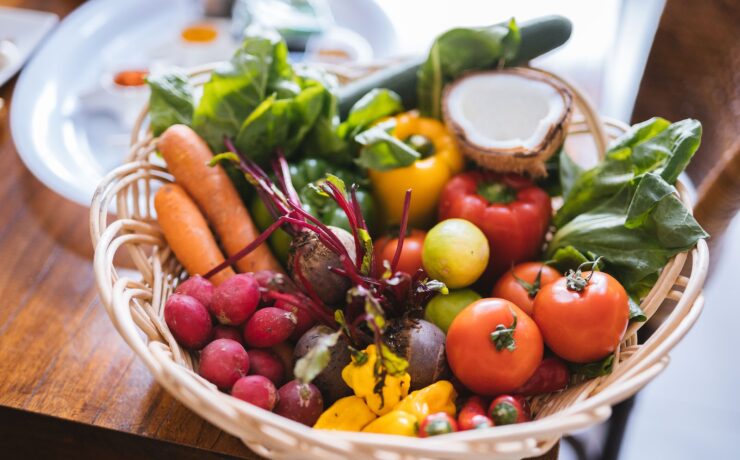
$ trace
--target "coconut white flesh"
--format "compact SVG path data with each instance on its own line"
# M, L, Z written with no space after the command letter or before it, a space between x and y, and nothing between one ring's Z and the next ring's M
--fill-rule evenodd
M546 136L551 126L556 124L566 109L563 97L556 88L542 81L515 74L500 74L486 73L465 78L453 87L446 101L448 112L454 122L463 130L468 141L485 149L503 150L520 148L531 149L537 146Z

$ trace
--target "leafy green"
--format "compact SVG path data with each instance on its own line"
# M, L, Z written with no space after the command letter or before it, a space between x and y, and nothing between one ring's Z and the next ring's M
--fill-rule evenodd
M437 37L431 48L427 59L421 66L418 73L418 90L419 109L422 115L441 119L441 98L444 86L467 71L474 70L489 69L503 63L509 63L515 60L521 39L518 26L512 18L508 23L504 23L482 28L458 28L450 30Z
M559 247L547 262L548 265L556 269L561 273L565 273L569 270L575 270L582 264L588 262L588 258L577 250L572 246Z
M158 137L168 127L175 124L190 124L192 119L194 110L193 89L187 76L180 72L175 71L167 74L148 76L147 81L150 88L149 111L152 133Z
M386 89L373 89L360 99L351 109L346 120L337 128L337 134L344 139L354 139L356 135L369 127L373 123L381 118L393 115L403 111L404 109L400 96L394 92Z
M631 297L628 298L629 310L629 320L637 322L646 322L647 318L639 304Z
M391 134L396 125L392 119L388 121L381 123L355 136L354 140L363 147L357 160L358 164L364 167L380 171L384 171L410 165L419 159L422 156L410 146L395 137Z
M639 293L635 298L640 298L654 282L656 275L673 255L691 249L699 239L709 237L675 194L673 183L698 148L702 127L696 120L685 120L671 124L659 117L635 126L611 146L603 162L578 176L555 219L557 230L548 248L548 257L554 258L561 249L571 246L580 253L603 257L606 262L606 270L620 281L630 293Z
M297 361L294 367L294 376L302 383L309 383L324 370L329 363L331 358L331 348L337 344L341 331L338 331L334 333L322 336L318 339L313 347L302 357Z
M587 379L590 379L610 374L612 370L614 358L614 354L612 354L603 359L595 362L582 364L568 363L568 364L573 375L581 376Z

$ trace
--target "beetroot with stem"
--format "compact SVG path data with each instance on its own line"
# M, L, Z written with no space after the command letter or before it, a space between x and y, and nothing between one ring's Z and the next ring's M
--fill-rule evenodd
M381 348L384 339L382 335L387 320L404 317L419 318L424 305L435 292L446 289L442 283L426 279L423 270L411 275L400 272L382 274L373 272L372 243L353 188L348 193L340 180L330 175L316 186L317 193L330 197L346 215L351 231L336 231L305 211L291 182L287 162L279 151L273 163L275 182L250 159L236 150L230 140L226 138L225 143L231 152L216 156L213 162L230 161L236 163L256 190L275 222L250 244L204 276L209 277L251 252L280 227L293 237L291 250L292 256L288 269L299 292L290 291L286 286L275 286L269 282L269 275L261 281L263 303L275 302L281 295L290 294L290 298L309 309L319 322L338 330L335 334L343 335L354 348L361 349L371 342ZM296 375L304 381L310 381L326 365L325 354L329 351L320 349L301 358L302 366L296 366ZM406 371L408 363L389 351L381 354L376 372L397 375ZM407 227L411 196L410 189L405 197L402 227ZM398 244L392 265L396 264L403 245L403 239ZM321 347L327 347L328 341L321 341Z

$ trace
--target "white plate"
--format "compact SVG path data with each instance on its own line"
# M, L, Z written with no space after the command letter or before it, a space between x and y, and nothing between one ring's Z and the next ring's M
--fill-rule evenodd
M176 47L180 29L200 18L199 2L180 0L93 0L84 4L65 19L34 56L23 71L16 86L10 110L12 135L21 158L34 175L56 193L87 207L97 185L106 173L121 163L127 151L131 114L147 96L136 92L113 92L101 82L118 70L148 65L165 50ZM369 42L376 57L384 57L392 52L395 34L391 23L373 0L331 0L330 4L337 25L355 30ZM227 47L209 51L206 60L216 60Z
M58 21L58 17L54 14L14 8L0 7L0 87L9 80L20 68L43 38Z

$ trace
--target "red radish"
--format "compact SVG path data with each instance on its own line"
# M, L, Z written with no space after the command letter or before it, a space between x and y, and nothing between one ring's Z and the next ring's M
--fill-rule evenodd
M486 414L486 408L483 399L479 396L471 396L462 407L458 416L458 426L461 431L466 430L491 427L493 424L491 419Z
M173 294L166 300L164 311L164 316L166 324L179 344L184 347L190 349L199 349L205 345L210 339L212 332L212 323L211 318L205 306L193 297L187 295Z
M200 357L200 361L199 374L204 378L217 386L223 390L229 390L238 379L246 375L249 369L249 357L246 351L242 345L234 340L226 339L217 339L206 346L202 351Z
M264 348L272 346L282 342L289 338L296 326L297 320L295 314L273 307L267 307L257 311L249 320L245 326L244 333L245 342L251 347Z
M278 402L274 410L277 414L306 425L313 426L320 416L324 409L323 399L320 392L317 387L312 384L303 384L296 380L292 380L281 387L278 391Z
M268 378L274 385L279 386L284 382L285 376L285 370L284 365L280 358L272 351L263 349L252 349L248 351L250 362L250 375L259 375Z
M176 287L175 293L179 294L188 295L200 301L206 308L210 310L214 292L214 285L208 280L199 275L192 276Z
M251 274L238 274L228 279L215 288L211 307L211 311L221 324L230 325L240 325L250 318L254 312L260 300L259 286L257 282Z
M270 351L274 352L275 354L280 360L282 362L285 373L285 380L291 380L294 378L293 374L294 364L295 362L293 356L293 347L289 344L285 342L270 347Z
M275 300L274 307L291 312L295 315L297 320L295 329L294 330L290 337L292 340L297 341L307 331L316 324L317 320L307 307L300 307L282 300Z
M243 346L245 345L243 340L243 336L242 332L238 327L221 325L216 325L214 328L213 336L212 340L223 339L230 339L239 342Z
M266 410L272 411L277 401L277 390L271 381L265 377L260 375L250 375L241 378L234 383L231 394L235 397Z

